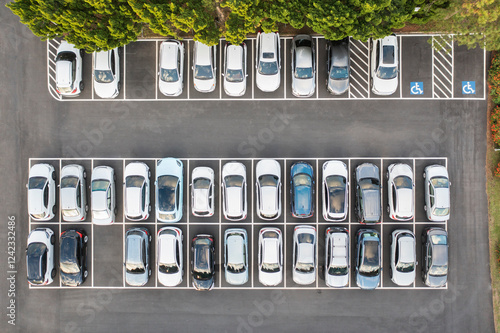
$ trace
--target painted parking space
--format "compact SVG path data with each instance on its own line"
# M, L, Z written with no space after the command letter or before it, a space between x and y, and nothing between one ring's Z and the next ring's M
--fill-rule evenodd
M432 61L432 48L430 47L429 41L430 37L424 36L419 36L413 37L403 36L401 39L401 59L404 59L401 65L401 92L403 97L408 98L432 98L433 94ZM405 60L407 59L412 59L409 61Z

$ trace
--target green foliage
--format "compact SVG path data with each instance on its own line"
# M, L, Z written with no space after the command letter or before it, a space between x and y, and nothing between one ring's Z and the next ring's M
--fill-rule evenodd
M492 96L494 104L500 105L500 57L498 51L492 58L491 65L488 74L488 84L490 91L490 95ZM497 108L500 108L498 105Z

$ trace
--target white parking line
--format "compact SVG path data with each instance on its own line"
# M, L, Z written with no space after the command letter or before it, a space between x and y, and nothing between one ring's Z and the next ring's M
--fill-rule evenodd
M383 269L383 246L384 242L383 241L383 237L384 233L383 232L384 222L383 215L384 217L383 201L384 195L383 197L384 179L383 172L384 164L383 166L383 161L381 158L380 163L380 197L381 209L380 220L381 218L380 225L381 230L380 232L380 236L381 260L381 266L380 287L384 288L383 287L384 270Z
M348 174L347 178L348 182L348 196L349 194L348 203L349 201L348 210L348 242L349 246L348 251L349 255L348 268L348 277L349 275L348 284L349 289L351 286L351 277L352 279L351 266L352 259L351 252L352 245L351 238L351 231L352 233L351 222L352 221L351 212L352 208L351 203L352 190L351 179L351 161L349 158L348 163Z
M255 245L257 242L255 241L254 224L254 212L253 207L255 207L254 200L254 186L253 188L254 180L254 162L252 158L251 163L251 179L250 190L247 185L247 199L248 197L248 191L249 189L251 193L251 207L249 210L247 204L247 216L250 215L251 217L251 227L252 239L251 237L252 245L252 254L251 258L252 268L251 273L252 271L251 280L251 286L254 287L254 271L255 273L254 258L255 249ZM257 251L258 249L258 243L257 245Z
M402 86L402 82L403 70L402 72L403 65L402 60L403 62L402 53L402 39L399 35L398 40L399 38L399 82L400 98L402 98L402 90L403 90Z
M190 96L190 76L191 76L189 72L190 64L191 63L190 60L190 41L188 40L186 41L187 55L187 61L186 68L185 72L187 73L187 83L188 81L187 88L187 97L189 100ZM185 51L186 53L186 50Z
M254 99L255 98L254 93L254 88L255 84L254 80L255 76L255 68L254 68L256 64L252 64L255 59L255 40L253 39L251 40L252 44L252 57L250 63L249 61L252 71L252 80L251 78L252 84L252 99Z
M190 276L191 264L190 260L191 248L191 241L192 237L191 237L189 232L190 230L190 213L189 215L190 207L189 192L190 188L189 184L190 180L190 160L187 160L187 170L186 174L187 186L186 197L188 198L186 204L186 209L187 233L186 242L187 266L185 270L186 274L186 283L187 287L189 287L190 281Z
M91 246L92 252L91 250L92 255L91 260L91 286L94 287L94 273L95 269L94 260L95 255L94 248L94 242L95 244L94 237L94 223L92 223L92 213L90 208L88 212L90 214L91 228ZM94 168L94 161L95 160L91 159L91 170L90 175L93 170ZM90 179L92 178L87 175L87 180L92 180ZM91 184L86 184L88 190ZM90 196L91 198L91 194L90 192Z
M284 73L284 90L283 88L284 93L284 97L286 100L287 96L286 94L287 88L287 72L288 74L287 67L287 61L286 63L287 55L287 39L285 39L284 42L283 55L284 63L283 67Z
M124 45L123 48L124 62L123 60L124 66L124 73L123 77L124 77L123 91L124 95L123 100L126 100L126 72L127 74L126 65L126 53L127 55L126 49L126 45Z
M158 97L158 75L159 77L158 68L158 41L155 41L155 98L157 101Z
M223 83L222 74L223 69L222 56L222 43L219 43L218 47L219 47L219 86L219 99L222 99L222 87Z
M122 233L123 231L122 242L123 259L122 274L123 284L124 288L126 286L125 269L125 243L126 225L124 222L122 225ZM125 221L125 212L123 208L122 217L122 221ZM125 161L123 158L122 169L123 170L125 170ZM116 183L115 185L115 198L116 198L116 187L117 189ZM115 200L115 208L117 203L116 204L116 199Z
M287 236L286 217L286 213L283 208L284 208L285 204L285 199L287 191L287 175L288 173L286 171L287 159L284 159L283 162L284 169L283 172L283 186L284 190L283 191L281 201L282 199L282 209L284 216L283 225L284 243L283 256L282 260L283 260L284 282L284 286L286 289L287 282L286 284L287 278L287 259L286 261L287 255L286 247L287 241Z
M416 228L416 223L415 225L416 217L416 191L415 187L416 175L415 167L416 169L415 163L415 159L413 159L413 205L414 215L413 213L412 226L413 232L415 239L415 241L417 244L416 239L417 241ZM413 288L417 287L416 286L416 279L414 279L413 284ZM418 263L416 263L416 267L418 265ZM415 269L416 270L418 268L415 268Z
M219 212L219 227L218 225L219 233L219 286L223 285L222 284L222 267L225 262L225 261L222 256L222 247L224 247L225 246L224 241L222 237L222 220L221 215L222 217L221 205L222 201L221 198L221 194L220 192L218 196ZM219 185L222 184L221 178L222 170L222 162L223 161L219 160ZM213 187L221 189L220 188L222 187L213 185L215 186ZM215 197L215 192L214 195Z
M319 186L320 180L319 175L320 177L319 166L319 162L320 161L316 160L316 175L315 179L317 179L315 188L316 192L316 225L316 254L315 252L316 260L315 262L316 266L316 288L319 287L319 266L320 268L319 259L318 253L319 251L319 239L320 235L319 228Z

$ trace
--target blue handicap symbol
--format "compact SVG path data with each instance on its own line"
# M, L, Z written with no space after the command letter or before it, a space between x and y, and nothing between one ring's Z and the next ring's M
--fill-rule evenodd
M424 94L423 82L411 82L410 89L411 96L412 95L420 95Z
M476 92L475 85L475 81L462 81L462 93L465 94L475 94Z

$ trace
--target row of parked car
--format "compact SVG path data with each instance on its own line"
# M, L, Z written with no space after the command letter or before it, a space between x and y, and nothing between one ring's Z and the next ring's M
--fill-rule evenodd
M398 45L396 35L371 41L372 92L379 95L392 95L398 88ZM291 78L293 94L298 97L308 97L313 95L316 89L316 50L314 39L308 35L299 35L293 38L291 48ZM255 79L257 87L264 92L272 92L277 90L281 83L281 66L280 37L278 33L259 33L257 37L256 50L256 70ZM182 93L184 85L184 44L180 41L170 39L161 43L159 52L158 89L166 96L178 96ZM82 70L83 50L76 49L74 45L62 41L55 56L56 68L56 83L58 94L69 97L78 96L84 88ZM109 51L97 52L93 53L93 76L95 93L102 98L114 98L119 94L121 78L120 71L120 50L116 48ZM338 95L345 93L349 89L350 66L350 54L349 37L341 41L327 43L327 90L333 94ZM243 43L239 45L226 44L224 48L224 58L222 75L225 93L230 96L242 96L246 93L247 63L247 45ZM217 85L217 46L208 46L199 42L193 42L193 85L197 91L205 93L212 92Z
M156 217L158 221L169 223L177 222L182 218L184 170L182 161L174 158L164 158L157 162L155 179ZM332 160L324 163L322 167L322 213L326 221L341 222L347 218L349 198L349 180L348 169L344 161ZM56 176L54 166L41 163L31 166L27 187L28 191L28 208L31 219L38 221L52 220L56 212ZM126 165L123 178L124 208L125 217L132 221L141 221L148 218L151 210L150 191L151 172L147 164L140 162L132 162ZM280 162L270 159L264 159L256 163L256 205L258 217L264 220L274 220L281 216L282 179ZM412 168L403 162L389 165L386 175L388 187L388 203L387 210L391 219L398 221L412 220L414 216L414 181ZM355 210L360 223L379 223L381 219L381 183L379 167L371 163L363 163L355 169L356 193ZM88 208L87 199L86 172L82 165L72 164L63 167L61 172L60 195L62 218L66 221L85 221ZM245 165L239 162L228 162L222 168L221 187L224 218L231 221L238 221L247 218L247 173ZM111 224L115 221L116 207L116 175L113 168L108 166L98 166L93 169L90 187L92 221L96 224ZM423 175L425 179L425 208L429 221L444 221L450 218L450 183L447 170L443 165L428 165ZM312 166L306 162L297 162L291 166L290 174L291 214L297 218L308 218L314 214L315 188L315 177ZM214 213L215 181L213 168L196 166L191 175L191 213L198 217L211 217Z
M46 285L52 283L56 273L54 258L55 235L50 228L38 228L30 231L26 253L28 282L33 285ZM183 234L181 229L170 226L159 229L157 236L157 254L156 271L158 280L162 285L170 287L179 285L183 280L184 273L183 254ZM62 284L66 286L77 286L83 283L88 275L87 264L87 249L88 237L84 230L70 229L61 233L59 267ZM422 276L424 284L431 287L440 287L446 285L448 270L448 241L447 232L441 228L426 228L422 235ZM349 235L347 228L335 227L328 227L325 234L325 258L324 275L326 286L340 288L348 286L350 278ZM127 230L125 234L125 280L129 286L143 286L148 282L151 274L150 252L152 237L148 229L144 227L135 227ZM382 267L380 233L373 229L360 229L356 235L356 284L363 289L374 289L379 287ZM258 272L259 282L266 286L277 286L283 281L283 243L281 229L272 227L265 227L259 230L258 243ZM399 286L409 286L415 282L416 268L416 240L412 231L405 229L398 229L391 233L390 273L392 281ZM302 285L310 285L316 281L317 260L316 255L317 238L315 226L301 225L294 228L293 239L293 282ZM224 232L224 266L226 282L232 285L242 285L248 282L249 268L248 238L246 229L232 228ZM191 265L192 285L198 290L209 290L213 288L215 280L215 240L212 235L198 234L191 241Z

